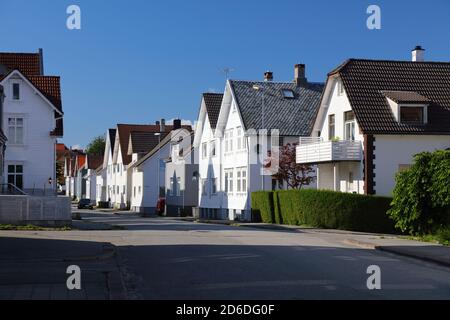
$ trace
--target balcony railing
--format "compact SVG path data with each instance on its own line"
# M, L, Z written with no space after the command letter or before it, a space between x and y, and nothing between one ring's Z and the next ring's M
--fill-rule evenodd
M314 163L318 163L338 161L360 161L362 156L361 141L323 141L318 138L301 138L299 146L298 145L296 155L297 163L303 164Z

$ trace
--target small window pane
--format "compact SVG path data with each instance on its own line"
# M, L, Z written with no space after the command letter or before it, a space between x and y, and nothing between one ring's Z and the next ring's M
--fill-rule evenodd
M8 173L15 173L15 166L13 165L8 165Z
M18 83L14 83L13 86L13 99L15 100L19 100L20 98L20 87Z
M21 165L17 165L16 168L16 173L23 173L23 166Z

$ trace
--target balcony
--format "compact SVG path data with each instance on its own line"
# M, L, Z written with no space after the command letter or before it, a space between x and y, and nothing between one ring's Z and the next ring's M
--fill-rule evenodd
M297 163L302 164L307 164L331 162L346 161L360 161L362 157L362 152L361 141L322 141L321 138L307 137L309 138L300 138L300 143L296 151L296 155Z

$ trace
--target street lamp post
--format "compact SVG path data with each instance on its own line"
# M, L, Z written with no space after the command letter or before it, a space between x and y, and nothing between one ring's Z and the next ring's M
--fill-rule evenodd
M261 105L261 113L262 111L261 118L261 129L264 130L265 128L265 92L264 83L261 88L259 85L254 85L253 88L254 90L261 91L262 102ZM264 162L262 158L261 159L261 184L262 190L265 190L264 171ZM261 144L260 153L261 153L263 148ZM268 138L265 135L264 139Z

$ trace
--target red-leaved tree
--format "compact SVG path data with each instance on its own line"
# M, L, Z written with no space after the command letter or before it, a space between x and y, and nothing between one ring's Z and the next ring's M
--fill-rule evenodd
M296 163L296 150L297 144L291 144L290 143L279 147L279 152L268 152L268 157L264 165L266 170L272 171L273 177L279 181L285 181L289 189L301 189L303 186L308 185L314 181L315 178L313 166Z

